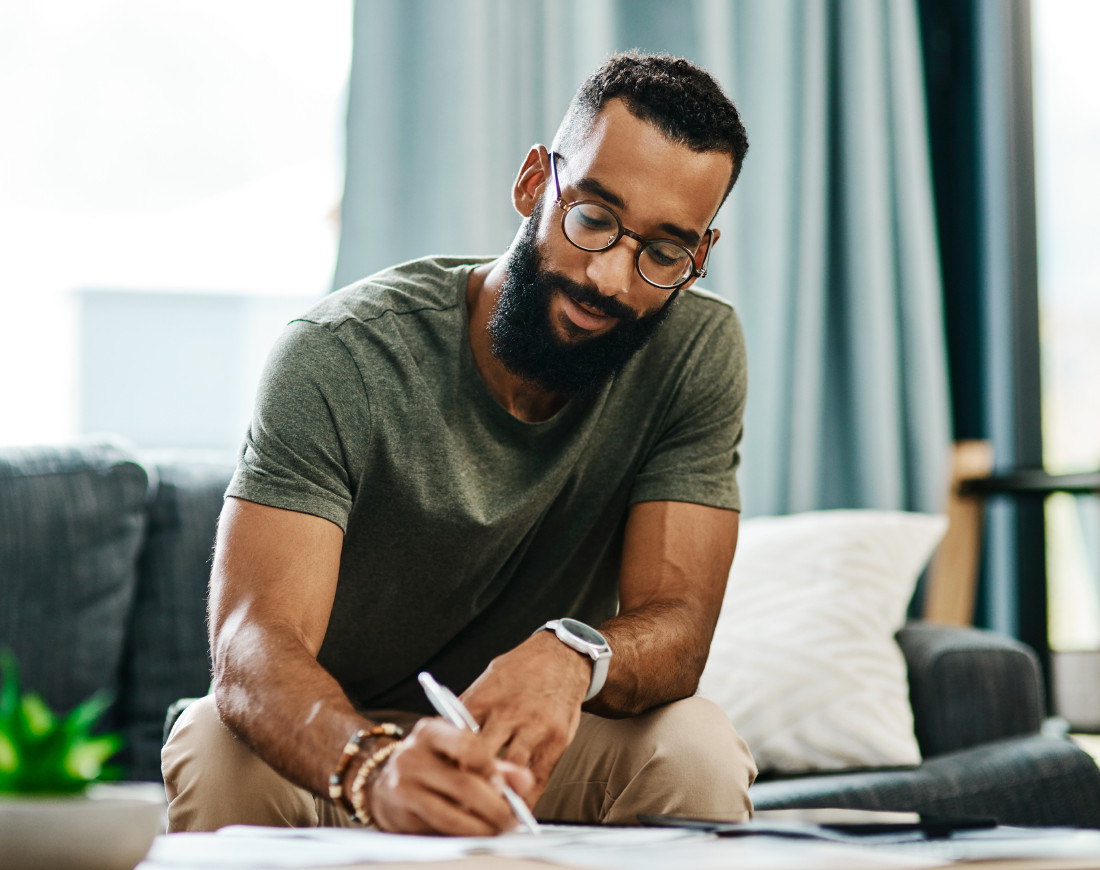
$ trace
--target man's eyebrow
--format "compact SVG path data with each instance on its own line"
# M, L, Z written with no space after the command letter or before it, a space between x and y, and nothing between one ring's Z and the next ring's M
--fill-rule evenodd
M574 186L578 189L582 191L599 197L620 210L625 209L625 202L617 195L606 188L598 181L589 177L585 177L575 182Z
M689 248L694 249L701 243L701 236L696 232L692 230L683 228L671 223L665 223L659 224L659 229L680 240Z
M585 177L574 182L574 187L583 192L600 198L620 210L625 209L625 203L621 197L606 188L597 180L589 177ZM658 229L682 242L688 247L693 249L701 243L701 235L693 230L684 228L672 223L666 222L659 225Z

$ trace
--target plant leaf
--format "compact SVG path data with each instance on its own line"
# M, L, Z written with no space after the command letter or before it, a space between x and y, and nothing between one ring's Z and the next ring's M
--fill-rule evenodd
M18 667L13 653L6 648L0 652L0 677L4 681L0 690L0 722L9 722L15 715L20 706L19 701L21 694Z
M32 737L42 737L49 733L55 726L55 718L49 708L37 693L26 693L22 699L22 717L28 735Z
M122 747L122 738L118 735L112 734L91 739L69 746L63 762L62 767L69 775L87 781L96 779L100 775L103 763Z
M10 735L0 730L0 775L11 775L18 771L20 759L19 754L13 741Z
M65 719L61 726L66 733L73 736L88 734L94 725L111 704L112 698L109 692L99 691L76 706Z

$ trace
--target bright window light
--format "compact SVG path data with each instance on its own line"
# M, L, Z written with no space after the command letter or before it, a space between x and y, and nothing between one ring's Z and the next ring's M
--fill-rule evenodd
M1032 4L1034 33L1035 115L1043 408L1044 465L1056 474L1096 470L1100 465L1100 268L1096 247L1100 234L1100 94L1094 84L1100 80L1100 59L1092 38L1100 27L1100 5L1093 0L1036 0ZM1057 650L1100 649L1100 499L1062 495L1047 500L1047 539L1051 646Z
M80 354L76 299L88 288L313 298L328 290L334 266L343 175L343 129L351 35L351 0L327 0L323 3L225 0L99 0L95 3L53 1L0 6L0 105L5 131L0 142L0 286L4 315L0 322L0 443L25 443L69 437L80 430L77 415Z

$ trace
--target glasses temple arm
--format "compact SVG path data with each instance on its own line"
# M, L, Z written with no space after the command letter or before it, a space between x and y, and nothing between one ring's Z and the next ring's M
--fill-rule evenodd
M708 270L709 261L714 243L713 234L713 229L708 229L705 234L707 241L707 249L702 266L694 270L695 277L700 278L705 277Z

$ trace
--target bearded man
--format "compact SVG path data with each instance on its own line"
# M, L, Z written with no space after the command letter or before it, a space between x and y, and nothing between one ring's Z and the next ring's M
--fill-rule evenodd
M748 143L737 110L709 75L683 59L629 53L613 57L580 87L550 148L529 150L511 191L523 223L506 255L496 259L433 257L396 266L333 294L288 327L270 358L219 525L210 596L213 691L179 718L163 753L171 830L212 830L227 824L375 826L388 831L483 835L513 828L518 817L503 793L508 785L541 819L632 824L645 812L734 821L749 817L754 761L722 711L693 695L707 656L737 538L739 498L736 480L746 384L743 338L731 305L694 288L720 235L710 225L740 172ZM460 692L481 731L463 731L435 716L416 678L423 670Z

